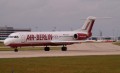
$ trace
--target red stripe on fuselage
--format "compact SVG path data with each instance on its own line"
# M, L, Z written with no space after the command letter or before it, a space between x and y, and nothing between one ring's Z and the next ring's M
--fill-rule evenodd
M57 43L53 43L47 42L49 43L25 43L23 44L19 43L15 43L7 45L8 46L10 46L14 48L15 47L30 46L53 46L66 45L70 45L74 43L59 43L55 44Z

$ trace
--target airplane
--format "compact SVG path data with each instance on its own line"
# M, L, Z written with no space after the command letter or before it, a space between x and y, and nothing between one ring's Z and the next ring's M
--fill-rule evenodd
M44 49L46 51L50 51L50 47L47 46L57 46L61 45L64 47L61 47L62 52L63 51L67 51L67 47L65 46L77 43L79 43L84 40L85 40L90 37L92 36L92 30L96 17L90 16L86 19L86 20L84 25L83 25L81 29L76 30L72 31L57 31L51 32L53 31L49 32L18 32L12 33L8 36L9 37L5 39L4 44L7 46L11 46L9 47L14 48L14 51L17 52L18 52L18 48L17 50L18 47L29 46L45 46Z

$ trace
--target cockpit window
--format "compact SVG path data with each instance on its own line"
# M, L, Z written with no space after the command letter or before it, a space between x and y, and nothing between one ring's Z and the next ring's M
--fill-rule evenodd
M14 36L14 38L20 38L18 36Z

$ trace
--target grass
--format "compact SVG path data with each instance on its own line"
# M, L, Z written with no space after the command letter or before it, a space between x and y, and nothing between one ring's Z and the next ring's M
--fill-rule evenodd
M120 46L120 41L118 42L112 43L119 46Z
M46 57L40 58L24 58L18 59L20 58L16 59L0 59L0 73L120 73L120 56L82 56L80 57L54 57L46 58L48 57L44 58Z
M4 46L4 45L1 41L0 43L0 47Z

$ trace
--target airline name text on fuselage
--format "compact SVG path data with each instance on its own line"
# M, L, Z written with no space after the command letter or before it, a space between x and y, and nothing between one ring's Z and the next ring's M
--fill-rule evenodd
M35 34L31 34L27 35L26 41L27 39L27 41L38 40L52 40L53 37L52 34L39 34L33 35Z

